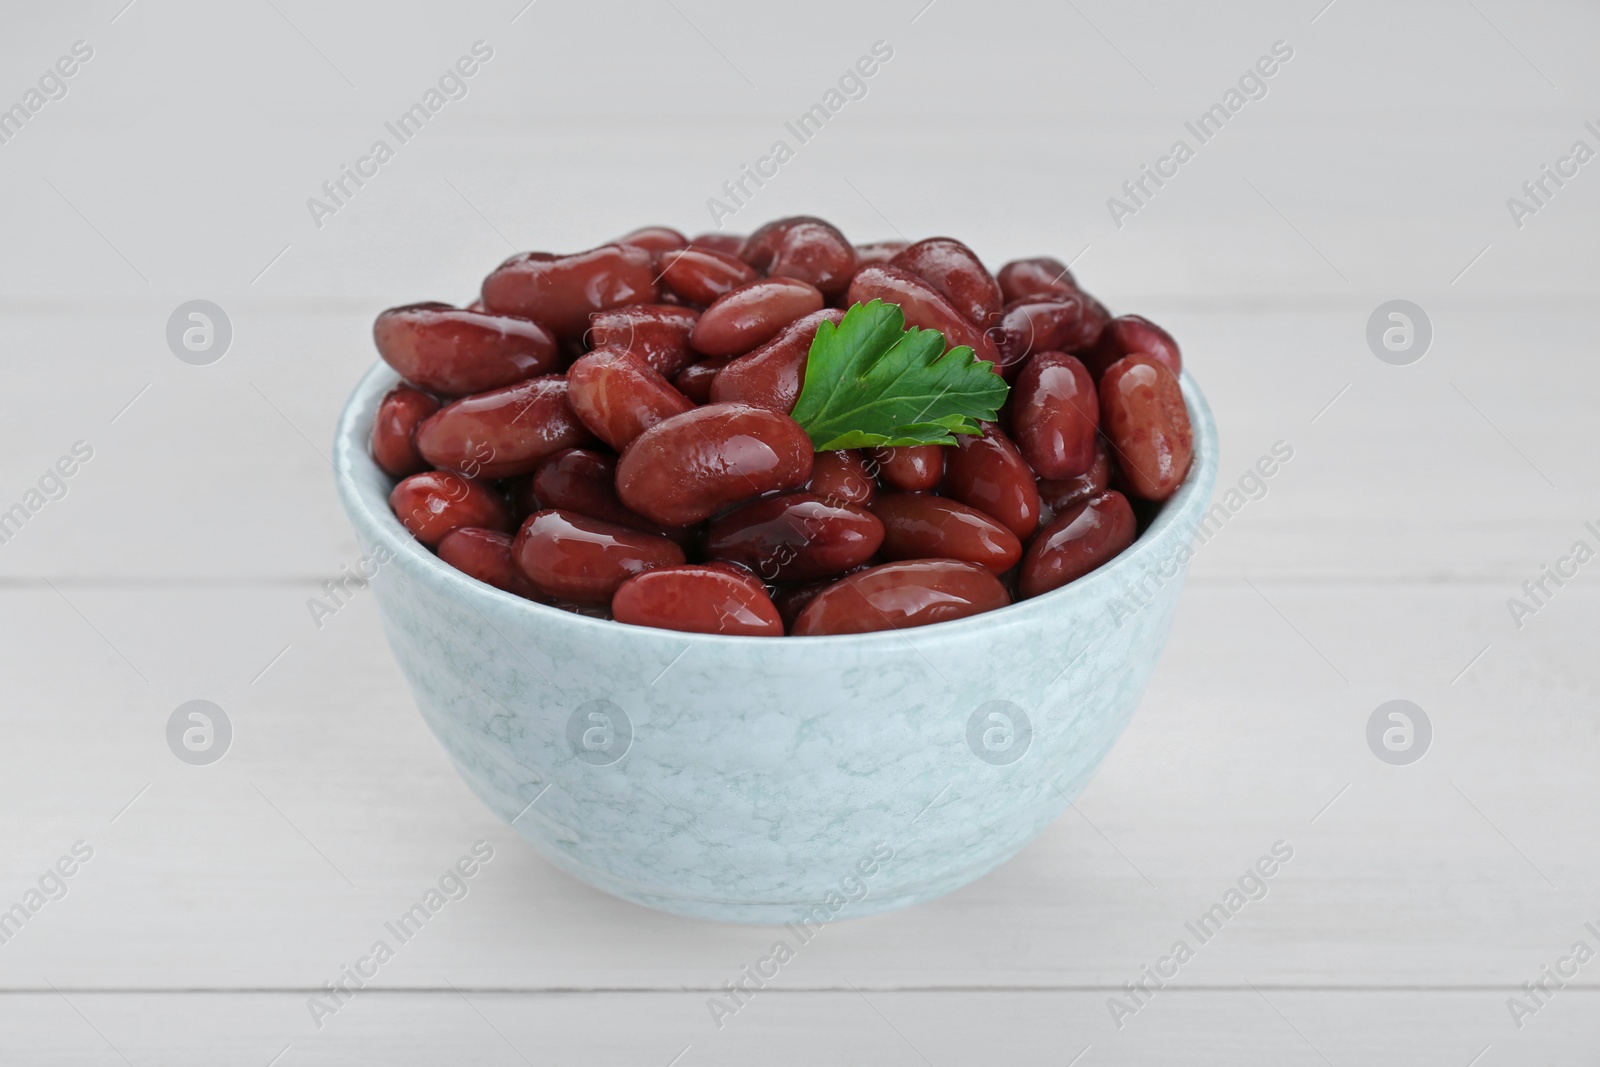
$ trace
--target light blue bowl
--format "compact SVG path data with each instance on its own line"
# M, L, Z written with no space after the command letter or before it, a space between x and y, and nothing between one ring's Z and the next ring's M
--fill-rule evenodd
M386 505L392 482L369 457L368 438L377 405L397 377L381 363L365 376L343 411L334 445L339 491L366 555L382 562L372 583L391 645L426 720L475 794L545 856L573 876L630 901L689 916L737 922L822 922L894 909L942 896L982 876L1022 848L1080 792L1128 723L1164 646L1185 574L1190 547L1216 478L1218 440L1208 407L1187 374L1182 383L1196 435L1191 476L1138 541L1113 562L1057 591L979 616L925 627L853 636L760 638L689 634L618 624L539 605L486 586L444 564L406 532Z

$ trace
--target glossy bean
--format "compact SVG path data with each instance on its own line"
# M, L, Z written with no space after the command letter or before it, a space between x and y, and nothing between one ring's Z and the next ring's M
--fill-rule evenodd
M1078 285L1066 265L1052 257L1034 257L1007 262L998 273L997 280L1005 304L1028 298L1046 296L1069 296L1079 293Z
M621 349L599 348L580 358L567 371L567 401L583 425L618 452L646 429L669 417L692 409L695 405L640 357Z
M615 490L616 457L587 449L574 448L565 450L542 460L529 479L529 495L533 502L524 515L543 509L556 509L631 528L670 537L681 544L688 539L689 530L660 526L632 512L622 503Z
M1101 420L1116 463L1131 493L1149 501L1163 501L1172 495L1185 480L1191 464L1193 448L1192 429L1178 379L1166 365L1154 356L1135 353L1116 362L1104 372L1100 384Z
M939 484L944 472L945 448L937 444L878 448L871 450L871 457L876 467L877 476L889 487L905 492L918 492L931 490Z
M389 308L378 315L372 331L380 356L408 382L437 394L453 397L490 390L559 369L559 355L554 338L541 324L524 318L454 308L447 304L432 302Z
M764 581L795 581L841 574L869 560L884 540L884 525L872 513L852 505L827 501L808 493L788 493L756 501L737 508L713 520L707 528L703 544L707 557L731 561L748 567Z
M739 253L740 258L771 277L793 278L814 286L826 296L833 296L845 290L856 267L856 251L839 230L819 218L798 216L777 220L761 227L747 238Z
M731 361L732 357L714 357L693 363L678 373L673 380L674 387L697 404L707 404L710 400L710 393L717 374Z
M1149 320L1137 315L1125 315L1109 320L1093 349L1084 356L1084 361L1093 376L1098 379L1111 364L1130 354L1143 354L1151 356L1164 364L1176 375L1182 372L1182 360L1178 344L1169 333Z
M709 395L712 402L740 402L787 413L791 412L801 391L808 354L820 324L825 321L838 324L846 313L837 309L825 309L805 316L785 326L777 336L753 351L735 358L717 374L712 383Z
M539 594L517 564L512 550L513 540L511 536L497 530L472 527L459 527L450 531L439 541L436 551L441 560L470 577L515 595L531 599L539 599Z
M553 508L534 513L524 522L513 543L517 563L540 595L581 604L609 604L618 588L630 577L656 567L680 565L686 561L683 549L668 539Z
M888 560L908 560L934 558L958 559L978 564L997 574L1006 571L1022 557L1023 546L1017 536L999 522L975 508L957 501L929 494L888 493L877 496L869 508L882 523L884 531L881 553Z
M620 457L617 470L617 493L627 507L653 522L674 526L705 520L727 505L775 491L798 488L810 478L813 452L811 440L797 423L780 413L741 404L709 404L667 419L638 436Z
M451 530L461 527L478 527L504 532L511 530L511 520L505 502L491 485L448 471L426 471L403 478L390 493L389 502L393 513L418 541L430 547L434 546Z
M657 292L652 252L635 246L613 244L576 254L561 256L536 252L522 253L502 263L483 282L482 299L491 311L522 316L544 324L562 340L579 340L589 326L589 316L594 312L630 304L656 302Z
M745 235L729 234L717 232L709 232L697 235L690 240L689 247L694 248L701 248L730 255L737 256L745 241Z
M790 632L798 637L859 633L913 627L962 618L1006 606L1011 602L1003 585L990 571L976 564L958 560L928 559L881 564L849 575L815 595L797 617Z
M900 305L907 325L940 331L949 347L964 345L972 348L977 359L998 364L999 354L994 343L982 329L968 320L947 301L944 296L917 276L893 266L871 265L858 270L850 282L847 304L865 303L875 299Z
M998 340L1001 372L1008 378L1014 377L1020 365L1033 352L1052 351L1075 353L1087 350L1098 337L1099 328L1085 324L1086 302L1082 296L1069 296L1028 298L1006 306L994 332Z
M548 376L453 401L422 422L415 433L418 451L433 466L462 472L471 477L504 478L529 472L545 457L563 449L588 444L594 439L568 403L568 383L564 377Z
M416 449L414 435L417 425L440 408L440 401L435 396L402 383L391 389L380 402L374 421L371 438L371 453L378 466L393 477L400 478L427 469L428 463Z
M761 277L760 273L735 255L703 248L691 247L683 250L665 253L657 258L657 267L661 284L688 304L707 306L726 293Z
M587 341L592 348L621 348L641 357L662 375L670 379L697 357L689 347L688 339L699 314L692 309L663 304L645 304L612 309L591 314Z
M617 622L688 632L736 636L781 637L784 631L783 621L762 583L745 569L726 564L708 563L679 565L651 570L631 577L618 588L612 600L612 616Z
M1121 493L1110 491L1079 504L1057 516L1034 537L1024 556L1018 579L1019 594L1026 599L1051 591L1096 569L1132 544L1137 534L1137 523L1128 501Z
M634 230L610 243L621 245L628 245L641 248L654 253L658 253L685 248L688 244L688 238L673 228L661 226L646 226Z
M997 324L1003 303L999 285L975 253L963 243L952 238L936 237L917 241L894 256L889 265L908 271L925 281L942 295L952 307L974 325L986 329Z
M943 495L975 508L1004 525L1019 539L1028 539L1038 527L1040 516L1040 500L1034 474L1013 442L994 423L982 423L982 436L957 435L957 447L945 450L945 466L940 491Z
M909 242L902 240L885 240L855 246L857 269L871 264L887 265L896 255L909 246Z
M1100 495L1110 486L1113 470L1111 458L1103 437L1097 436L1095 444L1095 458L1090 468L1086 473L1067 479L1038 479L1037 486L1040 502L1054 514L1064 513L1084 501Z
M829 502L865 505L875 496L876 486L874 470L862 453L856 450L838 450L816 454L807 491Z
M1036 352L1022 368L1011 395L1009 409L1011 436L1021 454L1038 476L1051 479L1067 479L1087 472L1093 464L1100 409L1093 380L1080 360L1061 351Z
M695 351L711 356L735 356L750 352L772 339L786 326L823 308L823 294L807 283L787 278L766 278L750 282L722 295L703 312L689 338Z

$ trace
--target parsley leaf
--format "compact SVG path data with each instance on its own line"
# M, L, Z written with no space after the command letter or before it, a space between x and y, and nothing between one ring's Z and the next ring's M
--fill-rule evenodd
M817 451L878 446L955 445L954 434L980 434L978 420L993 421L1010 388L988 362L975 360L972 348L962 345L946 351L945 337L938 331L904 327L904 314L898 305L875 300L850 307L841 323L822 322L810 347L801 393L791 415L809 434Z

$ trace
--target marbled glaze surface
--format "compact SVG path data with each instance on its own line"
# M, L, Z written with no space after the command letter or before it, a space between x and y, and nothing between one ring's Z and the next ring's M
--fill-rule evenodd
M580 879L639 904L710 919L770 923L871 914L937 897L976 879L1026 845L1081 790L1130 720L1165 642L1187 567L1186 551L1215 481L1217 445L1210 412L1187 374L1182 382L1195 427L1196 459L1188 481L1137 543L1111 564L1051 594L969 619L910 630L854 636L770 639L683 634L591 619L516 598L455 572L414 541L387 509L390 481L369 459L366 436L378 401L396 377L380 363L360 383L341 418L334 447L340 494L366 552L386 545L394 555L372 581L389 640L425 719L475 793L547 857Z

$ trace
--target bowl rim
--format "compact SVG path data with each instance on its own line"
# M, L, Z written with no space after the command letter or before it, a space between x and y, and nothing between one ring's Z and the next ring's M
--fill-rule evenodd
M352 523L372 544L389 548L397 565L440 592L466 596L494 609L528 613L531 620L571 627L577 636L588 634L600 640L700 645L724 649L810 649L854 647L870 652L904 645L908 636L956 638L980 632L1039 626L1069 604L1106 600L1132 586L1129 576L1141 576L1179 539L1192 539L1210 502L1219 466L1217 433L1210 407L1186 368L1178 376L1193 430L1194 451L1188 476L1148 528L1122 553L1092 572L1047 593L976 615L922 626L854 634L774 637L699 633L620 623L537 603L474 579L448 565L409 533L388 507L388 491L378 492L372 486L393 484L395 480L375 464L369 450L370 430L381 399L402 377L380 359L361 377L341 411L335 430L333 463L338 493Z

